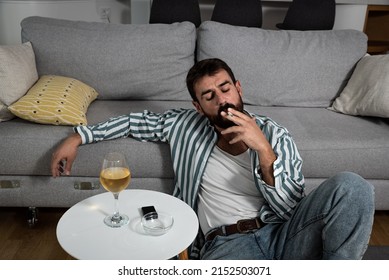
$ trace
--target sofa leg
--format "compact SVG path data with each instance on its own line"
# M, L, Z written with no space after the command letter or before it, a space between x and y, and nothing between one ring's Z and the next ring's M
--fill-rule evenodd
M27 220L29 227L34 227L38 221L38 209L35 207L28 207L27 218Z

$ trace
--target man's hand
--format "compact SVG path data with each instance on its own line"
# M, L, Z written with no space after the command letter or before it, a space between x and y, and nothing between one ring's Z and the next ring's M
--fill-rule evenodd
M78 133L74 133L63 141L61 144L52 155L51 168L52 176L57 177L62 174L66 175L70 175L71 168L74 160L75 160L77 153L78 146L81 145L81 137ZM67 163L63 166L65 161Z
M263 133L256 123L255 119L243 113L233 109L229 107L228 114L223 111L221 115L227 119L237 124L220 132L223 136L229 134L234 135L229 143L234 144L240 141L242 141L250 148L259 152L269 149L270 145Z
M220 132L223 135L227 135L229 134L233 136L229 143L232 144L236 143L240 141L244 142L250 149L257 151L260 162L260 166L262 174L262 179L269 185L274 186L273 164L277 157L276 156L270 144L261 130L256 123L255 119L243 113L233 109L229 108L227 113L223 111L221 114L224 117L235 123L237 125L228 128Z

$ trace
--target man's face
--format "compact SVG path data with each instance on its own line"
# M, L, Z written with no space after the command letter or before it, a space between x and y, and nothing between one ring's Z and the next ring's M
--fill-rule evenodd
M222 117L220 113L223 111L227 112L227 108L231 107L241 112L243 111L243 104L241 94L241 87L239 81L234 84L231 78L225 70L221 70L212 76L206 76L197 81L194 86L196 96L198 101L194 101L193 103L199 113L204 115L210 120L211 124L219 128L224 129L236 124Z

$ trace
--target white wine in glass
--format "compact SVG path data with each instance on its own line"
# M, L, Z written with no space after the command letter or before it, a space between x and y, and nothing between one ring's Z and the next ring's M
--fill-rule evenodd
M103 220L105 224L111 227L120 227L129 223L129 218L125 215L119 213L118 206L118 201L119 193L123 190L129 185L131 178L131 173L125 159L124 155L119 153L113 152L107 154L104 159L100 175L100 181L105 189L113 194L115 203L115 210L113 214L108 216Z

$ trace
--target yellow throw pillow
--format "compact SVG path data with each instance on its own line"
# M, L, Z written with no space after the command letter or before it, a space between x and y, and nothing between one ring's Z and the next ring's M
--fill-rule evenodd
M93 88L76 79L60 76L46 75L39 78L36 84L28 91L26 95L7 108L15 115L26 120L38 123L60 125L87 125L86 114L87 110L91 102L96 99L98 94Z

